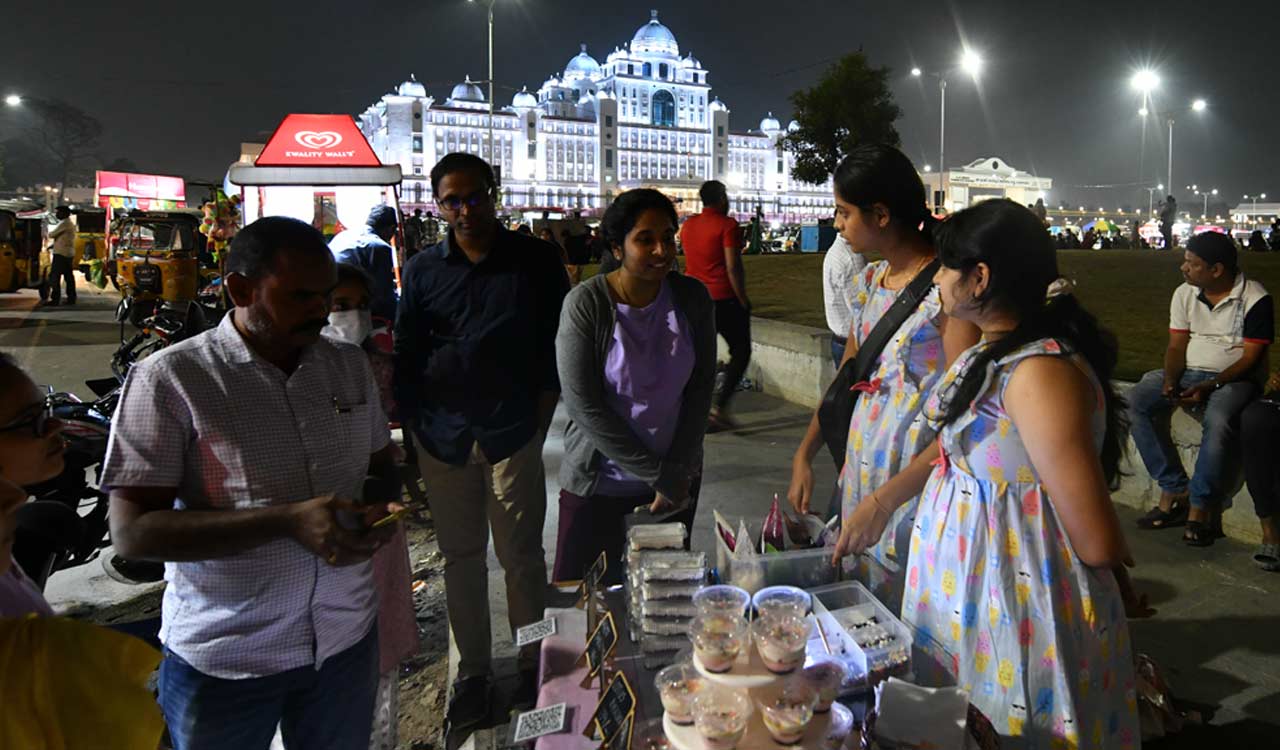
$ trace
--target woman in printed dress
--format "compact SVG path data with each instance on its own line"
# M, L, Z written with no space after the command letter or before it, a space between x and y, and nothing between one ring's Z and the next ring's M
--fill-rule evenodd
M920 416L926 395L957 355L978 340L978 330L968 322L951 320L942 311L936 287L925 298L891 338L879 356L871 381L862 384L850 425L844 466L837 481L841 516L847 518L870 491L886 482L935 439L933 431ZM930 239L930 228L936 222L927 209L924 185L911 162L903 153L889 146L871 145L858 148L840 162L834 175L835 226L856 253L880 255L884 259L870 264L854 279L852 322L843 362L855 357L859 348L901 292L937 256ZM888 601L898 601L915 503L906 503L898 510L888 533L868 551L890 571L898 571L876 592ZM812 461L822 445L816 412L804 439L794 455L788 499L799 512L808 512L813 494Z
M1109 493L1122 455L1123 407L1109 381L1116 359L1116 342L1076 300L1067 281L1059 279L1054 247L1042 224L1028 209L1007 200L992 200L956 214L937 233L942 267L936 277L945 311L978 324L983 341L960 356L929 399L926 414L939 425L939 442L871 496L848 523L836 554L859 551L877 538L896 506L920 491L901 618L916 629L921 645L950 672L1007 741L1001 746L1040 748L1131 748L1140 743L1132 658L1123 596L1112 569L1131 560Z

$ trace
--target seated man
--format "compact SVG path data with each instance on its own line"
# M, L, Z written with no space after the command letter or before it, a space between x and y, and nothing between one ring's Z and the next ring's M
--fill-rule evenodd
M1246 278L1238 265L1236 244L1228 237L1211 231L1193 237L1187 244L1181 269L1186 280L1174 293L1171 305L1170 338L1162 370L1148 372L1129 393L1132 435L1147 470L1162 488L1160 504L1137 522L1141 528L1154 529L1187 523L1184 541L1191 546L1208 546L1221 534L1221 511L1230 505L1227 469L1229 458L1238 451L1235 441L1240 413L1253 398L1266 374L1266 351L1274 335L1273 302L1260 282ZM1193 479L1189 481L1169 434L1166 417L1177 406L1201 412L1204 430Z

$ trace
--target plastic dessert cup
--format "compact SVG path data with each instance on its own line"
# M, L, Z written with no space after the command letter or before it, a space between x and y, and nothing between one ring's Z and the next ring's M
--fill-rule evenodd
M694 701L695 725L708 750L734 750L744 735L752 710L751 701L746 690L733 690L717 686L711 686L699 692Z
M759 699L763 723L775 742L784 745L794 745L800 741L813 718L817 693L812 687L801 681L791 680L784 684L781 690L768 692Z
M729 671L747 643L748 635L748 625L741 615L720 613L696 616L690 626L690 636L696 656L707 670L714 673L721 673Z
M704 586L693 595L692 602L699 614L711 614L718 613L743 615L752 600L749 592L735 586L725 585Z
M848 669L843 662L833 657L825 656L818 658L813 664L803 670L800 677L818 692L818 699L815 709L815 713L824 713L828 711L838 696L842 686L848 675Z
M752 603L759 617L765 617L775 614L791 613L802 617L809 613L811 606L811 598L808 593L794 586L772 586L759 590L753 598Z
M655 679L655 685L658 689L664 710L673 723L680 725L690 725L694 723L694 715L693 706L694 700L704 686L704 680L689 662L680 662L667 667L659 671Z
M752 630L756 647L766 668L776 674L788 674L804 663L806 645L810 628L808 620L791 613L784 613L759 618L753 623Z
M631 750L670 750L671 746L663 728L662 721L658 719L652 719L636 724L633 734Z

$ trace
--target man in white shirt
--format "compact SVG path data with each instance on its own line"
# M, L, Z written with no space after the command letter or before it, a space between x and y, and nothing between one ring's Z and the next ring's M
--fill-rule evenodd
M854 251L841 234L837 233L835 239L825 255L823 266L823 293L827 324L832 333L831 352L834 364L838 369L844 354L853 314L853 303L852 287L854 279L867 265L864 257Z
M1227 468L1239 449L1236 443L1240 415L1266 377L1267 350L1274 337L1274 312L1272 299L1258 281L1246 278L1238 265L1236 245L1228 236L1207 231L1188 241L1181 269L1186 280L1173 294L1170 316L1170 337L1163 370L1148 372L1128 394L1131 412L1131 434L1148 472L1162 489L1160 504L1137 522L1142 529L1157 529L1181 524L1186 519L1185 542L1193 546L1209 546L1221 533L1221 511L1230 505ZM1189 480L1169 433L1168 415L1177 405L1202 414L1203 435L1193 477Z
M49 231L49 237L52 241L51 250L51 264L48 282L51 288L49 305L56 306L61 302L61 283L64 279L67 292L67 305L76 304L76 286L73 272L76 225L70 220L71 212L67 206L58 206L55 210L55 216L59 222Z
M294 219L267 216L239 231L225 260L227 290L235 306L216 328L163 350L131 368L115 417L101 482L111 493L111 537L121 555L167 563L160 636L166 651L159 673L159 701L177 750L266 750L279 724L286 748L364 748L368 745L378 679L377 605L369 559L394 529L371 527L390 507L395 470L388 426L366 355L359 348L321 338L337 276L335 263L318 230Z

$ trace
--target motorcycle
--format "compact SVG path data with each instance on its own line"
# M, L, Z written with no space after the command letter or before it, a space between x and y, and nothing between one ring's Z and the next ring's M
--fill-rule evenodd
M99 488L113 416L119 402L121 387L133 365L159 350L202 331L208 324L207 311L194 304L183 312L162 305L136 321L138 330L118 348L111 358L112 377L85 381L97 398L89 403L70 393L49 393L48 402L54 415L63 423L63 435L66 441L65 468L58 477L29 489L34 499L19 509L13 556L41 589L53 572L85 564L98 557L107 575L126 584L159 581L163 575L163 564L146 561L129 560L113 553L101 554L110 547L108 512L109 496ZM130 318L134 310L122 302L122 323Z

